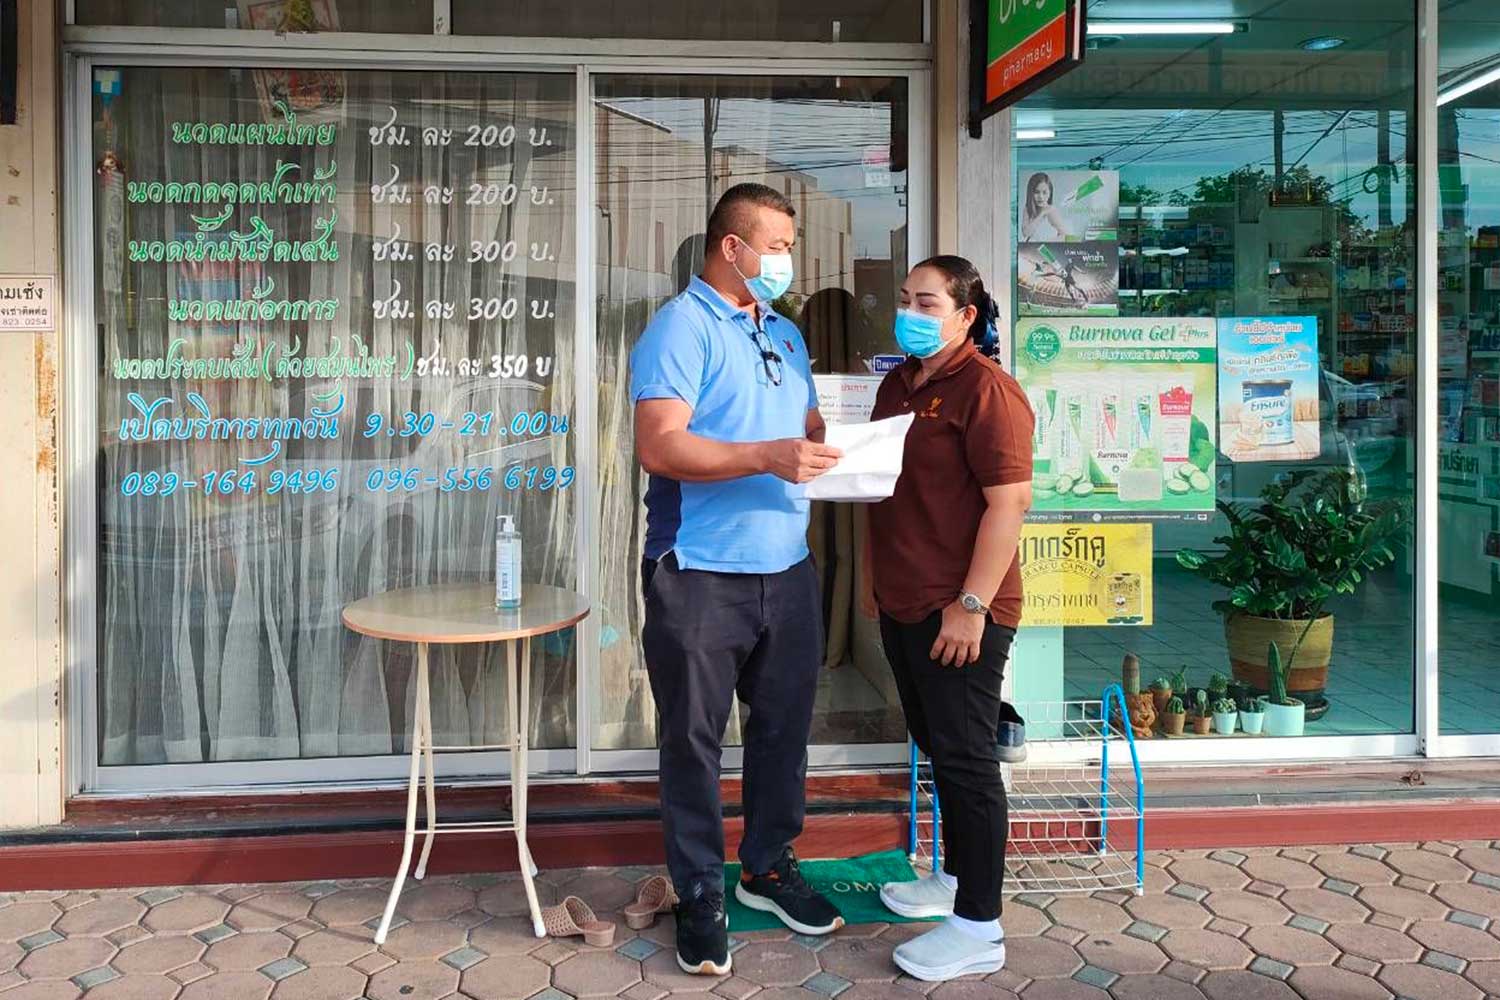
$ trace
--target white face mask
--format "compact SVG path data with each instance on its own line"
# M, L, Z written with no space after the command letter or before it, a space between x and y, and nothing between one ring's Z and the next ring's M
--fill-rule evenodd
M736 237L742 246L758 257L760 265L759 274L747 278L736 263L735 270L744 281L748 292L760 303L771 303L789 291L794 275L791 253L758 253L742 239Z

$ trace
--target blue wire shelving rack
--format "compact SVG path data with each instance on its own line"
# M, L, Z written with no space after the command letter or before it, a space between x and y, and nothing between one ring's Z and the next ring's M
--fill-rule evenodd
M1029 755L1027 763L1001 766L1006 775L1010 818L1006 862L1005 894L1057 894L1117 890L1144 893L1145 792L1135 741L1128 725L1108 722L1129 719L1122 687L1109 685L1098 699L1016 705L1027 724ZM910 744L910 796L909 855L915 865L931 868L941 864L942 811L930 764L914 744ZM1082 743L1092 750L1079 762L1076 745Z

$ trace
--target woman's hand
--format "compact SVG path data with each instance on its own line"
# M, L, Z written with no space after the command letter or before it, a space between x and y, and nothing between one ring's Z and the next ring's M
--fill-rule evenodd
M978 660L988 614L977 614L966 611L957 600L944 608L940 633L930 652L930 658L947 666L964 667Z

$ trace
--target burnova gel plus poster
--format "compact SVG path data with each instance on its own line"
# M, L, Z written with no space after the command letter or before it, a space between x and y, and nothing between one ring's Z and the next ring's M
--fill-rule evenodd
M1037 422L1033 444L1034 512L1169 513L1195 514L1213 511L1215 498L1217 358L1215 321L1211 318L1059 318L1018 320L1015 341L1015 374L1030 398Z

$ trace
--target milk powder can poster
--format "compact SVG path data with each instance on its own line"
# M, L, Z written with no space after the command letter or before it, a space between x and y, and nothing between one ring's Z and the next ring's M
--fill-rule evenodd
M1212 318L1130 318L1098 319L1021 319L1016 326L1015 375L1027 393L1036 417L1033 446L1034 488L1033 510L1041 515L1083 513L1120 519L1142 514L1206 515L1214 510L1216 449L1216 324Z
M1319 364L1316 317L1234 317L1218 319L1219 371L1219 439L1221 451L1234 462L1305 461L1320 455L1319 399Z

